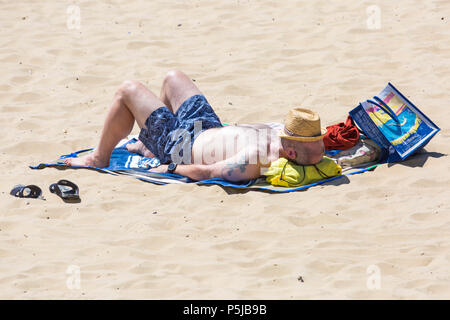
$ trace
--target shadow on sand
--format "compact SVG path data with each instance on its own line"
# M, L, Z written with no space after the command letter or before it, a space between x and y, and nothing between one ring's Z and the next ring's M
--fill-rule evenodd
M439 158L448 156L449 155L437 152L428 152L424 149L417 153L406 160L405 160L401 162L389 163L388 166L389 168L395 165L402 165L407 166L412 168L419 167L423 167L426 162L430 157L433 158Z
M224 191L229 195L238 194L245 194L249 192L253 192L256 191L271 194L285 194L274 191L261 189L246 189L232 188L224 186L221 186ZM337 186L350 183L350 179L346 176L341 176L337 179L333 180L320 184L319 186L325 186L330 185ZM305 189L294 191L297 192L305 192L309 190L309 188ZM311 186L314 187L318 187L316 186Z

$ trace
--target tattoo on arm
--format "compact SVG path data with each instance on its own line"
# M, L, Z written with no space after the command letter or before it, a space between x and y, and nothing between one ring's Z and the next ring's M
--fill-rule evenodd
M226 172L228 176L231 176L234 170L236 169L240 169L240 172L243 173L244 173L248 164L243 164L229 163L231 164L226 164L226 165L223 170L223 172Z
M230 177L232 176L233 172L235 169L239 169L240 171L240 173L244 173L246 171L248 164L245 160L245 156L242 156L240 160L240 161L226 164L222 171L222 174L225 175L225 173Z

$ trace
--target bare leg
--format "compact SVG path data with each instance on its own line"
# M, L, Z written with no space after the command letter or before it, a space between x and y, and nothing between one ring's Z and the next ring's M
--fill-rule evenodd
M164 79L163 84L161 89L160 100L175 114L183 102L187 99L195 95L202 94L192 80L184 73L180 71L176 70L168 72Z
M106 118L104 127L102 131L99 143L93 152L85 156L78 158L68 158L64 161L71 166L94 166L100 168L108 166L112 151L119 141L127 136L131 132L135 119L141 129L145 126L145 122L149 115L155 110L164 105L152 92L139 82L133 81L125 81L118 90L115 95L113 103ZM146 153L146 156L154 156L142 145L135 145L134 152L140 150Z
M201 94L201 92L189 77L185 74L183 72L174 70L168 72L163 81L160 97L160 100L175 114L179 107L185 100L194 95ZM135 143L127 145L127 149L131 152L137 153L147 157L155 157L145 146L140 140Z

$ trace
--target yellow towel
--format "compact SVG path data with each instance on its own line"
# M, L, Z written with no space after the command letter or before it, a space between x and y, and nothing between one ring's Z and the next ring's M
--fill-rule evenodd
M275 186L296 187L306 185L325 179L340 175L342 174L342 168L331 159L325 156L317 165L297 165L289 161L285 158L281 158L271 163L271 165L267 172L264 173L267 182Z

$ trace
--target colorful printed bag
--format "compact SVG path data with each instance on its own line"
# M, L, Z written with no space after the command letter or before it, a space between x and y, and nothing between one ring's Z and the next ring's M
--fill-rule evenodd
M374 98L361 103L349 113L357 125L366 135L380 146L382 152L380 157L380 161L389 162L402 161L425 146L440 129L424 114L411 102L390 83Z

